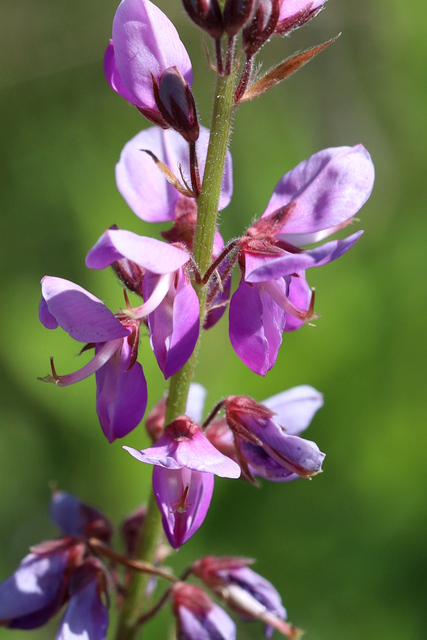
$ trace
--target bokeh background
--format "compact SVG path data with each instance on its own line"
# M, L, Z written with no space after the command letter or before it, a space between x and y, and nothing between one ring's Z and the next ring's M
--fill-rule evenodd
M378 172L374 194L359 216L366 235L343 259L308 274L317 291L318 326L286 336L275 368L263 380L246 370L229 345L226 319L206 336L196 378L209 389L207 411L224 394L246 394L260 400L291 386L307 382L325 393L325 404L307 433L327 454L322 476L285 485L266 483L258 490L237 481L217 481L210 514L199 532L169 563L179 569L203 554L238 554L258 558L257 570L271 580L281 592L291 620L307 630L307 640L425 640L427 624L427 514L426 354L427 120L427 15L423 0L330 0L319 17L290 38L271 42L260 55L265 69L296 51L322 42L342 31L338 41L285 83L237 112L231 146L234 160L235 194L231 205L221 216L226 239L238 235L253 218L261 214L278 179L294 165L324 147L362 142L370 151ZM49 371L49 356L54 355L60 373L77 369L77 346L64 332L44 330L38 323L39 280L45 273L74 280L117 309L123 302L112 273L85 270L84 254L111 223L145 235L159 232L135 217L116 191L113 168L126 141L147 125L139 114L109 89L103 77L102 60L116 6L116 0L2 0L0 7L0 147L1 277L0 578L10 575L30 545L57 534L46 517L50 479L105 511L115 523L147 497L151 471L121 451L122 441L108 445L96 420L93 379L63 390L36 381ZM190 25L178 0L159 0L158 4L176 24L192 58L195 72L194 90L203 124L209 125L213 80L200 44L201 33ZM140 352L149 384L149 407L166 388L145 337ZM168 638L168 613L150 624L147 638ZM29 633L9 632L17 640L54 638L57 620L49 628ZM239 625L240 640L263 637L261 624ZM125 440L128 445L144 448L147 441L142 427Z

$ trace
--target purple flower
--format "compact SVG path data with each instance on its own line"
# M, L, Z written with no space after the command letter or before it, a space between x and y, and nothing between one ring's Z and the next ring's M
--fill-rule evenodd
M204 436L199 426L186 416L181 416L165 427L164 435L152 447L139 451L130 447L124 447L132 456L142 462L155 465L153 473L153 487L161 514L164 529L171 546L176 549L186 542L197 530L204 520L211 501L214 481L213 474L223 477L236 478L240 476L240 466L219 452Z
M277 185L262 217L249 228L245 237L240 239L239 258L242 280L230 303L230 341L239 358L254 372L264 376L274 365L284 330L294 330L313 318L313 299L305 277L305 270L311 267L322 266L338 258L351 248L363 232L359 231L343 240L334 240L313 249L303 250L301 246L320 241L352 222L353 217L369 197L373 186L374 170L369 154L362 146L327 149L316 154L285 175Z
M171 589L173 600L173 610L177 620L177 637L181 640L235 640L236 634L235 624L222 608L215 604L203 590L199 587L181 582L176 582Z
M89 559L75 571L70 581L70 599L66 610L60 624L55 640L99 640L106 640L108 624L108 612L102 600L101 595L106 593L106 586L105 575L98 561Z
M101 513L96 509L82 502L72 494L62 491L54 490L50 502L49 514L52 520L59 529L65 534L71 536L81 536L87 538L95 537L108 545L113 534L113 528L109 520Z
M179 194L175 187L168 183L163 174L144 150L149 150L176 176L180 176L180 171L189 183L191 179L189 161L188 146L181 136L172 130L163 130L156 127L151 127L140 132L125 145L116 168L116 181L118 190L134 213L146 222L159 222L172 221L195 207L194 200ZM224 209L230 202L233 188L232 179L232 162L231 155L228 150L225 165L218 210ZM203 178L206 154L209 138L209 130L201 126L197 147L198 165Z
M287 616L286 610L283 606L280 595L271 583L248 567L254 561L246 558L206 556L193 564L192 571L197 576L209 587L226 594L228 604L238 612L245 619L258 618L260 614L269 614L275 618L280 628ZM266 624L266 637L271 637L273 630L272 624ZM285 624L287 631L290 625ZM255 614L250 614L251 609Z
M137 321L147 317L151 344L160 368L166 379L175 374L187 362L193 351L199 335L199 306L198 299L187 274L182 268L189 261L189 256L185 251L157 240L140 236L128 231L116 229L108 229L100 238L96 244L89 252L86 259L86 264L89 268L102 269L124 258L137 264L145 270L142 286L145 303L139 307L127 310L123 313Z
M95 347L95 356L82 368L74 373L61 376L57 375L52 362L52 375L43 379L59 386L67 386L96 373L97 393L96 406L98 415L103 431L110 443L117 438L125 436L140 423L145 411L147 402L147 389L142 367L136 361L138 342L139 322L124 316L118 318L97 298L76 284L60 278L45 276L42 280L42 298L39 309L39 319L47 329L54 329L60 326L76 340L87 344L83 351L90 347Z
M116 12L113 22L113 38L105 53L104 68L106 77L111 87L124 98L136 106L144 116L154 123L164 128L172 126L190 142L197 140L199 130L194 100L191 93L192 75L191 62L174 26L161 10L148 0L122 0Z
M247 469L248 475L254 473L269 480L277 481L292 480L298 477L311 477L319 473L325 456L313 442L300 437L301 433L308 427L315 413L323 404L323 396L311 386L302 385L283 392L261 403L257 403L250 398L229 396L224 403L227 423L234 433L238 458Z
M63 547L50 553L41 554L31 553L24 558L15 572L8 578L0 584L0 626L5 625L10 628L23 629L31 629L39 627L46 623L59 609L63 604L66 597L66 576L65 571L69 562L70 552L70 545L63 545Z

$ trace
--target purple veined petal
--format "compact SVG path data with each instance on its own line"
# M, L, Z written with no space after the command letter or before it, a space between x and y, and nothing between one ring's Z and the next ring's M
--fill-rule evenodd
M262 605L269 611L284 620L286 619L287 615L286 609L283 607L280 594L270 582L247 566L243 566L236 568L232 568L228 573L228 580L236 584L249 593Z
M137 362L128 370L131 349L127 341L123 341L122 349L101 368L96 373L96 382L97 386L96 405L98 417L104 433L110 443L117 439L125 436L138 426L144 415L147 404L147 385L141 364Z
M107 636L108 622L108 613L104 605L98 592L98 585L96 580L93 580L72 596L60 624L55 640L105 640Z
M53 319L75 340L86 343L110 341L127 336L129 332L106 306L97 298L81 287L65 279L50 276L46 276L41 280L42 294L45 304L41 303L39 316L42 323L48 328L55 328Z
M293 480L299 477L299 476L286 468L269 455L262 447L243 440L241 440L240 445L243 456L249 465L251 471L255 476L259 476L267 480L275 482L280 482Z
M324 4L325 4L326 0L283 0L280 10L279 21L285 20L295 15L303 10L308 7L312 11L316 10Z
M47 303L42 297L39 304L39 309L38 313L40 322L42 323L44 327L50 329L54 329L58 328L59 324L55 318L50 312Z
M67 562L67 553L53 553L48 555L29 554L23 559L18 568L12 575L0 584L0 622L12 620L14 628L20 628L20 619L42 611L54 602L61 587ZM23 626L23 628L34 628L46 622L46 617L38 624ZM50 614L55 614L53 610Z
M158 127L151 127L142 131L129 141L122 150L120 158L116 168L116 183L119 191L129 206L136 215L147 222L155 222L174 221L178 199L178 191L168 183L152 159L144 150L149 150L180 179L181 171L185 179L190 183L189 153L188 144L181 135L172 129L163 130ZM231 153L227 152L219 204L219 210L224 209L230 202L233 188L232 177L232 164ZM203 177L206 156L209 138L209 130L201 126L199 138L197 142L197 153L201 177Z
M178 612L182 640L235 640L236 636L236 625L227 613L218 605L214 604L211 610L203 614L199 617L187 608L183 606L179 606L179 614Z
M204 406L207 393L206 389L202 385L198 383L191 383L187 400L186 411L186 415L194 422L201 425L202 419Z
M163 527L169 542L173 548L177 549L194 535L205 519L212 497L214 485L214 474L194 471L187 468L173 470L155 466L153 470L153 487L157 503L162 516Z
M370 196L374 181L374 168L369 154L361 144L354 147L339 147L326 149L317 153L298 165L284 176L276 186L263 216L267 216L292 201L296 201L296 205L280 230L280 234L309 234L331 228L353 217Z
M232 346L238 356L246 366L254 372L263 376L274 366L282 339L282 334L285 327L286 317L285 313L260 286L247 284L243 279L238 288L231 298L229 316L229 335Z
M300 385L277 394L263 401L262 404L275 413L274 421L284 428L287 434L294 435L298 435L309 426L315 414L323 405L323 394L318 391L310 385Z
M113 43L111 39L110 43L105 52L104 59L104 72L107 80L113 90L131 103L134 103L135 98L127 88L123 81L117 68Z
M113 42L117 68L124 84L134 98L133 103L141 107L157 110L153 94L152 75L158 82L164 71L170 67L177 67L190 87L192 83L191 62L174 26L161 10L148 0L122 0L116 12L113 22Z
M86 267L94 269L103 269L122 258L126 258L156 274L167 274L177 270L189 260L189 256L185 251L161 241L152 238L141 236L129 231L117 229L109 229L102 235L94 246L89 251L86 258Z
M197 294L181 268L177 274L175 284L169 290L168 294L152 313L148 314L148 324L150 332L150 342L160 368L166 379L173 375L183 367L193 353L199 334L199 304ZM147 271L143 281L143 289L144 299L149 299L151 292L151 288L158 279Z
M229 458L218 451L208 440L199 427L192 436L178 441L172 438L167 429L154 446L140 451L126 446L122 447L139 461L168 469L175 470L185 467L191 470L214 474L221 477L238 478L241 472L239 465Z
M296 308L305 310L309 309L312 296L313 293L305 277L305 272L301 272L298 276L290 276L288 295L289 302ZM297 330L306 324L306 320L300 319L288 313L286 317L285 332Z
M308 268L322 266L340 257L345 253L353 246L363 233L361 230L342 240L334 240L313 249L297 254L289 253L284 251L282 256L274 258L261 257L250 254L245 254L245 280L248 282L264 282L282 277L303 271Z
M325 456L314 442L302 438L298 436L288 435L280 425L276 423L274 419L267 419L261 424L257 419L248 421L248 426L253 433L262 441L264 450L275 460L291 471L303 477L308 477L321 471L322 462Z

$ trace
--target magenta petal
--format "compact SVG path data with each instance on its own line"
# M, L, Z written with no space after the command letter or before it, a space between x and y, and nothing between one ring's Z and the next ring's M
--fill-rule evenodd
M205 519L212 497L214 485L214 474L199 472L185 468L177 470L173 470L156 467L153 470L153 487L157 503L162 516L163 527L169 542L173 548L177 549L194 535Z
M67 554L61 553L55 553L48 555L29 554L23 559L18 568L12 575L0 584L0 624L2 621L15 620L19 624L19 618L41 611L50 605L55 599L64 578L64 573L67 562ZM42 624L47 620L43 620Z
M187 83L191 86L192 80L191 62L174 26L161 10L148 0L122 0L116 12L113 23L113 42L117 68L124 84L135 99L131 101L143 108L156 109L153 93L152 76L159 82L162 73L169 67L177 67Z
M354 147L341 147L326 149L317 153L298 165L284 176L276 186L263 216L267 216L290 202L295 200L296 205L280 230L280 234L308 234L333 227L354 216L368 199L372 190L374 181L374 168L369 154L361 144Z
M108 620L108 613L101 599L98 589L97 580L88 583L80 590L72 596L61 622L55 640L105 640L107 636Z
M229 458L218 451L208 440L199 427L190 438L184 438L178 441L172 438L168 431L164 433L156 444L146 449L139 451L127 446L123 447L134 457L142 462L174 470L186 467L191 470L214 474L221 477L238 478L241 472L239 465Z
M129 231L117 229L108 229L100 238L88 253L86 259L86 267L94 269L101 269L105 268L117 260L125 257L148 270L160 275L174 272L189 260L189 255L184 251L166 243L152 238L141 236Z
M151 345L160 368L166 379L173 375L183 367L193 353L199 334L199 304L197 294L181 268L176 276L176 282L170 289L168 294L156 309L148 315ZM143 285L144 299L148 299L156 283L158 278L147 272L144 278Z
M142 367L137 361L128 371L130 346L125 340L122 349L101 368L96 372L97 394L96 405L98 417L105 435L110 443L117 439L125 436L138 426L144 415L147 403L147 386Z
M257 285L251 285L242 281L231 299L229 315L229 334L231 343L236 353L245 365L259 375L264 376L274 365L281 342L287 314Z
M77 341L88 343L95 342L105 342L127 336L129 332L105 306L100 300L81 287L67 280L60 278L46 276L41 280L42 290L42 295L46 305L41 305L42 310L40 318L47 328L53 328L50 316Z
M113 41L111 41L105 52L104 59L104 72L107 80L113 90L115 91L128 101L134 103L136 98L129 92L122 79L118 71L114 51Z
M295 435L299 434L307 428L311 422L315 414L323 405L323 395L314 388L309 385L301 385L276 394L261 403L275 413L274 421L284 428L287 434Z
M299 277L295 276L290 276L290 281L288 293L288 298L291 304L300 309L304 310L308 310L309 308L312 295L312 291L304 276L304 272L300 272ZM296 330L302 327L305 323L304 321L297 318L288 313L286 317L285 331L288 332Z
M253 254L246 254L245 259L245 280L248 282L265 282L269 280L276 280L282 277L303 271L308 268L322 266L340 257L345 253L353 246L363 233L363 231L359 231L342 240L334 240L315 248L298 254L290 253L284 251L282 256L274 258L270 258L266 256L257 256Z

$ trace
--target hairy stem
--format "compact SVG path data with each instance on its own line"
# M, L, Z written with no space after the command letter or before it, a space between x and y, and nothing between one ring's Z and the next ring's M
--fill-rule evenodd
M231 128L231 123L234 111L234 74L227 76L217 76L210 137L201 192L197 200L198 212L194 246L194 259L201 273L205 273L210 266L211 262L221 184ZM148 574L135 572L130 583L121 613L115 638L119 640L135 640L140 630L138 624L144 609L144 598L149 578ZM189 388L193 378L200 342L200 336L193 354L184 367L171 378L165 422L167 424L185 412ZM154 493L151 491L138 554L138 560L153 564L158 543L162 534L161 516L156 503ZM200 325L202 328L206 310L207 285L196 285L200 308Z

